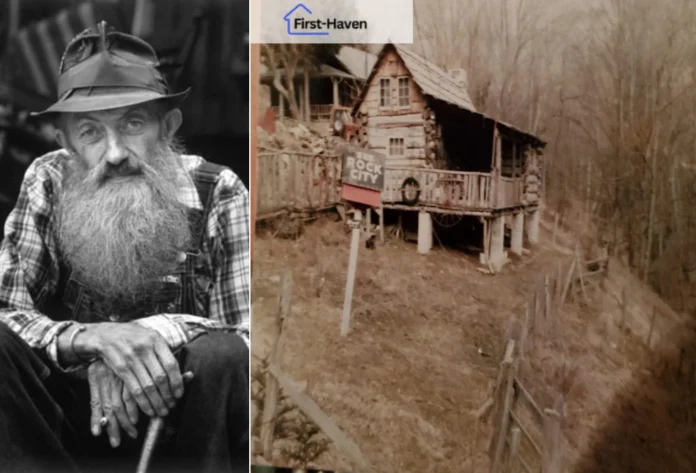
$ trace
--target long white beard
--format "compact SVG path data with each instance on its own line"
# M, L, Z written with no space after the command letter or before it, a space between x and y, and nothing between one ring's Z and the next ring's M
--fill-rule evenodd
M159 285L159 278L174 271L177 266L177 255L188 248L191 238L187 209L176 199L178 184L176 170L177 156L170 150L152 153L146 163L136 163L142 173L104 180L106 166L86 171L76 166L64 185L58 208L58 238L60 251L75 277L108 306L116 310L120 307L131 307L145 300Z

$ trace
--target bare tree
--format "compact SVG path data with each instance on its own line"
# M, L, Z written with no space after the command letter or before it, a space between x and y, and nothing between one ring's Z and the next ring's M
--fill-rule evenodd
M657 283L676 268L686 284L689 270L696 270L696 255L691 265L674 256L688 251L691 232L696 225L696 210L691 207L696 170L694 155L696 136L692 131L696 118L696 93L695 80L696 37L691 33L696 16L696 4L688 0L673 0L659 3L648 0L595 0L588 2L525 0L443 0L436 10L427 0L415 0L416 49L427 58L444 68L464 67L467 71L468 91L477 110L537 134L549 142L546 152L547 202L564 209L574 207L583 213L582 228L596 228L611 245L613 254L620 256L646 280Z

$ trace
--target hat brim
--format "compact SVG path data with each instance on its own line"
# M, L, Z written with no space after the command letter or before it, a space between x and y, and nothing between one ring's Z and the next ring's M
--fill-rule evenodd
M144 103L155 101L167 102L169 107L173 108L179 105L188 95L191 90L190 87L185 90L176 94L163 95L153 91L145 90L127 93L97 95L91 96L76 96L70 97L66 100L56 102L45 110L38 112L31 112L30 116L45 116L60 113L79 113L100 111L132 106Z

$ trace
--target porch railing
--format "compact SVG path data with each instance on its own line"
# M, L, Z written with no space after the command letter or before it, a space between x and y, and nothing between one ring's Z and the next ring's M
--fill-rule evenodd
M408 178L412 178L417 181L420 192L417 205L428 206L454 210L462 209L487 210L492 207L491 192L491 175L487 173L473 172L464 172L429 169L407 168L385 168L385 184L381 199L385 203L399 204L405 200L401 189ZM409 199L408 192L405 198Z
M312 121L326 121L330 120L330 115L331 109L333 105L329 104L327 105L310 105L310 117Z

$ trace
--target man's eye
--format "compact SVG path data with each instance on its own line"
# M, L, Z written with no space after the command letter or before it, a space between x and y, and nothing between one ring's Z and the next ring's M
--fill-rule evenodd
M79 137L84 140L90 140L96 138L98 134L98 131L94 128L86 128L82 130L81 131Z
M143 129L144 123L142 120L136 119L131 119L126 122L126 130L130 132L137 132Z

